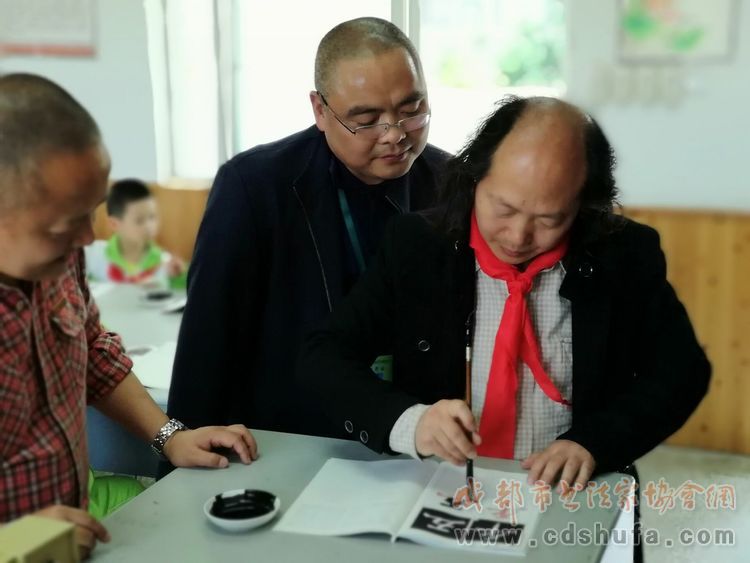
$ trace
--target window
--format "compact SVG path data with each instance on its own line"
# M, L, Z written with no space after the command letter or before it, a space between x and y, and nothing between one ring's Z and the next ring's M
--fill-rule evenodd
M462 0L461 4L440 0L419 0L419 48L428 84L433 113L429 142L451 152L457 151L483 118L492 111L493 104L507 94L560 96L564 91L563 62L565 50L564 6L562 0Z
M318 44L326 32L340 22L366 15L390 19L390 0L379 0L366 2L346 0L317 0L313 2L278 1L238 2L235 20L236 48L236 114L235 143L238 150L278 139L313 124L313 115L308 95L314 88L314 60Z
M213 176L219 164L236 153L260 143L269 142L314 124L308 94L313 88L313 67L316 48L324 33L339 22L365 15L390 19L408 33L421 52L433 113L429 142L454 152L505 93L561 95L564 88L562 65L565 51L564 0L463 0L459 3L442 0L319 0L315 2L247 0L146 0L160 180L171 178L207 179Z

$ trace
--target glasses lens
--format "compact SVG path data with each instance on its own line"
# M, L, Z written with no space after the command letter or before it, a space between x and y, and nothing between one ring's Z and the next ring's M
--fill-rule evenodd
M426 112L400 121L400 125L378 124L370 126L363 126L356 128L356 134L368 139L373 140L379 139L385 135L391 127L399 127L405 133L417 130L426 126L430 119L430 113Z
M372 140L376 140L385 135L388 129L388 124L377 124L370 126L360 127L356 129L357 134L365 138Z
M422 128L426 126L430 119L430 113L424 113L408 118L404 119L401 123L402 130L405 132L409 132L417 130Z

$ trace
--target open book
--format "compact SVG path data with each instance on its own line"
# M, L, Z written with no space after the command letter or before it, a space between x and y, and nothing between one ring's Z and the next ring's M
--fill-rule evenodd
M465 469L443 462L407 460L355 461L332 458L328 460L275 527L276 531L321 535L350 535L366 533L382 533L390 535L392 541L401 538L433 546L524 555L540 514L539 510L529 498L523 499L522 489L528 494L525 474L475 468L475 502L461 492L469 493L465 483Z

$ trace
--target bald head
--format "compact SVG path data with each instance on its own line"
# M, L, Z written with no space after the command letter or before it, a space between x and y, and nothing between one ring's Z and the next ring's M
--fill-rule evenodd
M25 202L30 190L35 184L32 180L36 168L41 160L57 153L80 153L101 143L101 135L93 118L71 95L58 85L40 76L19 73L0 76L0 211L6 211Z
M483 121L473 137L456 156L448 162L441 195L441 204L448 211L441 220L442 228L449 232L462 233L465 229L473 206L476 186L488 174L496 156L515 168L517 178L530 178L532 173L550 187L561 186L572 182L577 192L581 212L592 215L610 215L617 203L618 190L614 178L615 157L611 145L596 121L576 106L554 98L542 97L523 98L508 96L499 102L494 112Z
M591 120L587 115L575 106L558 99L546 97L530 97L524 101L526 102L516 122L511 130L511 134L541 137L553 132L563 138L560 139L571 145L579 145L578 148L582 148L585 138L585 130Z
M538 97L522 98L510 97L502 101L498 108L481 126L476 136L465 149L478 154L474 159L480 167L475 173L477 178L481 178L489 166L494 151L508 140L526 145L539 159L534 160L537 167L543 166L543 156L551 163L565 161L583 170L580 196L583 208L611 211L616 202L617 190L614 178L615 157L611 146L598 124L591 116L572 104L551 97Z
M565 183L574 182L572 188L577 193L582 187L585 179L587 166L586 156L585 135L588 120L585 114L573 106L559 100L548 98L530 98L515 124L499 145L492 159L504 159L521 174L529 177L536 176L546 184L565 190Z
M404 49L412 60L419 74L419 78L423 80L423 73L420 60L415 47L404 33L395 25L389 21L373 17L363 17L341 23L332 29L324 36L319 45L316 56L314 77L316 90L323 93L327 93L338 62L345 59L352 59L377 56L382 53L395 49Z

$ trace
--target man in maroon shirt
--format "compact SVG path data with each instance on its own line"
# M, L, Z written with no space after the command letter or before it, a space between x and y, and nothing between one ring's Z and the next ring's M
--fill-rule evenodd
M77 541L84 557L99 541L108 541L108 534L102 525L86 513L88 460L85 427L85 404L91 404L145 440L176 466L226 467L229 459L211 451L212 446L232 448L246 464L257 457L256 442L243 425L205 427L191 430L168 418L157 406L131 371L132 361L125 355L120 338L101 327L98 310L86 283L82 247L93 240L92 220L95 209L105 199L110 162L95 121L66 91L44 78L23 74L0 76L0 523L31 513L74 522Z

